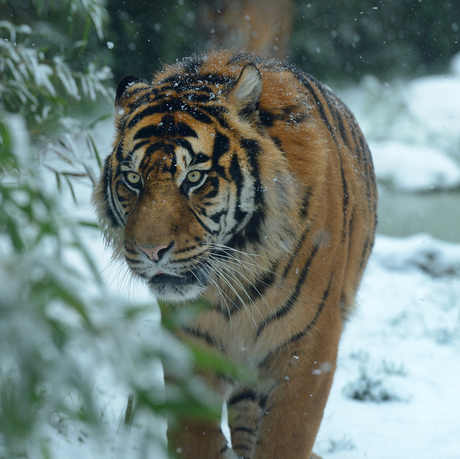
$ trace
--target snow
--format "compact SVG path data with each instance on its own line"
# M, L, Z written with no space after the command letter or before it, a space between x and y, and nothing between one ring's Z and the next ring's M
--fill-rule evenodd
M415 117L417 121L431 130L440 133L448 133L459 129L460 123L460 105L453 103L453 98L460 93L460 75L443 75L426 77L415 80L409 85L409 90L407 94L407 99L409 102L409 111L411 115Z
M374 76L366 76L359 87L352 87L339 93L342 98L351 108L358 120L370 145L374 160L378 180L397 190L408 192L430 191L441 189L458 189L460 185L460 93L460 52L452 58L451 66L452 74L428 76L408 81L395 81L390 84L381 82Z
M428 234L418 234L400 240L380 235L379 242L374 248L374 257L378 257L382 266L392 270L408 270L412 268L421 270L435 277L449 275L460 275L460 245L437 240Z
M378 173L379 180L399 190L411 192L446 189L460 187L460 163L441 151L423 146L414 146L410 144L396 141L370 142L369 144L372 154L375 168Z
M347 458L456 459L460 458L460 399L458 392L460 377L460 245L439 240L428 234L415 234L405 239L379 235L359 292L357 312L345 329L340 348L337 372L314 450L325 459ZM49 457L114 459L121 458L165 458L160 448L165 436L165 422L144 411L136 417L130 430L123 425L131 377L160 392L162 388L162 370L158 364L140 368L133 365L145 349L157 349L160 337L158 312L144 285L126 278L126 269L112 264L101 237L96 231L87 229L83 235L107 286L107 298L98 310L92 311L93 320L104 325L105 332L95 340L87 341L84 336L76 337L70 357L79 364L80 372L90 378L94 403L100 408L99 418L104 430L90 429L58 412L46 415L39 435L45 439ZM402 115L397 124L387 123L383 131L375 128L379 114L369 120L366 89L355 89L347 94L359 94L352 107L371 142L377 174L380 183L391 183L395 188L412 192L460 186L460 162L451 147L460 137L460 74L458 70L460 58L456 58L454 75L425 78L403 84L409 90ZM81 186L78 191L80 205L77 210L67 194L63 198L67 208L82 217L95 219L89 204L90 188ZM113 128L104 123L96 135L103 156L109 152ZM122 304L153 305L127 323ZM28 448L28 458L44 458L40 448ZM79 268L85 265L70 250L66 256ZM87 286L90 295L96 279L88 279ZM384 114L385 108L379 100L374 107ZM58 317L64 313L57 309L50 312ZM187 365L182 361L177 368Z
M431 275L412 261L424 251L427 244L435 249L447 262L442 271L438 262L434 271L448 272L453 259L460 261L459 245L443 243L425 235L419 235L412 238L400 239L379 236L359 293L359 311L346 329L341 345L337 372L316 445L316 451L325 458L427 458L434 457L459 458L460 440L458 433L460 400L456 394L460 375L460 281L458 275L446 274L441 277ZM387 402L377 396L372 400L358 401L346 397L350 385L359 390L363 372L369 382L377 384L377 389L385 391L389 396ZM340 448L342 443L353 446L349 452ZM397 256L397 260L391 264L392 254Z
M450 67L451 72L456 75L460 75L460 52L458 52L451 58Z

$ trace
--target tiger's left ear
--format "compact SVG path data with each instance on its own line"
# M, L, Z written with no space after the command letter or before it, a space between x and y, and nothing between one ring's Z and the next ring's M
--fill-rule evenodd
M243 69L236 84L228 94L228 99L236 108L239 116L243 119L248 119L258 115L259 106L259 102L262 92L262 78L260 72L254 63L248 63Z

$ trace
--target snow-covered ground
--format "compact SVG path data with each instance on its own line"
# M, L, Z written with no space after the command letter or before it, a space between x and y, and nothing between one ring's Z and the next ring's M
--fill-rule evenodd
M337 372L315 448L325 458L421 459L436 458L460 459L460 399L457 394L460 377L460 245L437 240L430 235L421 233L405 238L393 238L379 234L359 293L357 314L346 329L341 345ZM460 53L452 61L452 74L427 77L404 83L382 84L372 77L366 78L361 86L344 92L342 96L355 113L369 141L379 182L391 189L408 193L453 190L460 193ZM458 227L448 229L453 233L460 231L460 217Z
M326 458L382 458L445 458L454 459L460 457L460 400L457 394L460 372L460 245L441 243L426 235L422 234L402 240L379 235L359 294L357 314L348 326L341 344L338 369L315 449Z
M337 373L314 450L326 459L341 458L459 459L460 455L460 398L458 394L460 379L460 245L440 241L427 234L419 234L406 238L393 238L379 234L359 294L357 312L346 328L341 345ZM342 96L351 106L370 141L374 153L376 170L380 181L398 189L413 191L459 187L460 181L460 68L457 74L425 78L388 87L369 77L361 87L345 92ZM105 434L81 428L79 424L56 415L50 417L43 428L51 458L162 458L153 436L164 435L164 423L145 414L135 419L131 430L120 427L129 394L119 373L128 367L119 365L119 360L130 359L129 351L154 341L158 333L158 314L154 309L125 325L121 309L107 305L94 316L115 333L100 338L97 350L81 342L73 351L82 368L94 374L93 398L101 411ZM108 286L108 296L123 297L133 303L153 303L144 287L138 283L127 284L117 268L107 268L111 256L104 251L102 239L93 229L85 236ZM146 383L161 386L161 372L159 368L132 368L144 375ZM81 189L81 215L90 216L88 201L90 189ZM101 154L109 153L109 134L98 131ZM42 457L40 452L31 450L28 457Z

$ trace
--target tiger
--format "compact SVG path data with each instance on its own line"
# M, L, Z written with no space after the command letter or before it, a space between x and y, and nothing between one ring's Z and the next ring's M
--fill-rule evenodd
M104 235L115 256L125 260L135 277L142 278L157 299L175 304L176 313L203 299L207 304L175 330L182 341L215 352L232 362L250 369L258 376L250 383L203 370L199 375L228 409L229 442L218 421L184 418L176 428L168 430L168 441L183 459L296 459L316 457L312 451L332 384L342 330L355 309L355 297L374 242L377 219L377 187L370 150L352 112L329 88L292 64L244 51L219 50L182 59L157 71L149 81L129 74L118 83L115 100L115 138L112 152L106 158L92 197Z

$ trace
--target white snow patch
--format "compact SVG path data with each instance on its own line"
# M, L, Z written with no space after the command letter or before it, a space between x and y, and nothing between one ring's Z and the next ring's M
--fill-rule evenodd
M394 188L406 191L428 191L433 188L452 187L458 186L460 166L460 75L460 52L453 57L451 65L452 74L423 77L408 81L395 80L390 82L381 82L377 77L370 75L365 76L360 85L340 92L341 96L355 115L368 141L372 146L371 150L375 159L377 179L384 182L392 181Z
M381 265L387 268L399 270L418 269L423 271L435 277L460 274L460 245L446 242L434 238L428 234L417 234L410 237L402 239L380 235L374 249L373 257L378 260Z
M347 326L341 343L337 372L314 450L325 459L362 459L366 458L385 459L390 457L428 459L435 457L446 459L457 459L460 449L460 439L457 432L459 419L460 401L457 393L460 374L460 278L451 274L436 278L417 268L412 261L425 253L427 245L435 248L444 267L460 264L460 244L444 244L425 235L404 239L378 236L358 297L359 306L355 317ZM350 399L350 387L365 395L364 400ZM397 270L387 266L392 257L396 257Z
M451 73L460 76L460 52L458 52L451 58L450 65L449 65Z
M416 79L410 84L406 98L408 102L410 113L421 122L422 126L426 126L439 134L451 132L458 132L460 125L460 104L458 103L460 98L460 75L438 75Z
M413 191L434 190L446 188L454 188L460 186L460 165L450 157L441 151L431 148L413 145L396 141L389 141L385 142L369 142L377 176L383 182L388 183L395 188L406 191Z

